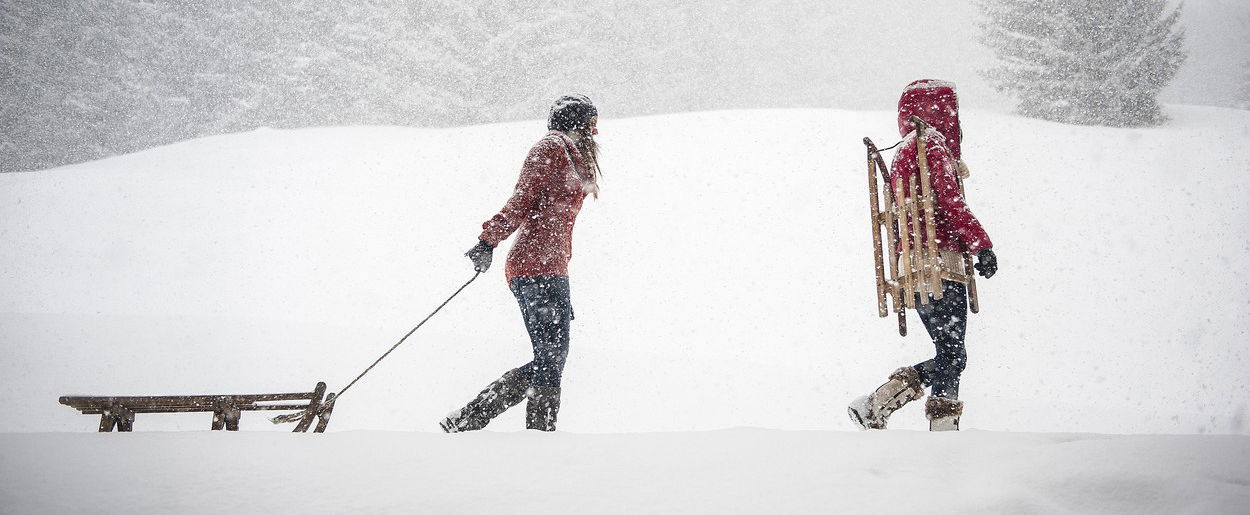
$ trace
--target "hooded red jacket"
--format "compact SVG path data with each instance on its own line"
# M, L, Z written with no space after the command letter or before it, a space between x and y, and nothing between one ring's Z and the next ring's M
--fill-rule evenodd
M919 172L915 140L916 133L909 119L914 114L931 126L926 132L926 150L931 186L936 201L935 218L938 248L951 251L974 253L993 246L989 236L968 207L960 191L957 178L959 161L961 157L961 133L958 115L958 104L953 83L928 79L911 82L904 91L898 103L898 127L904 139L893 160L891 178L892 185L902 184L906 196L910 196L904 182L908 176L918 177Z
M504 275L509 283L516 276L568 275L567 266L572 254L572 231L587 191L582 177L589 177L587 166L571 138L558 131L551 131L531 148L523 165L514 193L498 214L485 222L479 239L493 246L508 238L511 234L519 229L520 233L507 258Z

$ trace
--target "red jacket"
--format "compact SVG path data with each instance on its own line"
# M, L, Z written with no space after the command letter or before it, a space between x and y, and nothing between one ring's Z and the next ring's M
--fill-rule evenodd
M572 251L572 230L586 194L583 177L589 177L589 170L571 138L558 131L551 131L532 147L524 163L514 192L500 212L484 223L479 239L491 245L497 245L519 229L520 233L508 256L505 269L506 280L510 282L516 276L568 275L567 267Z
M968 207L959 189L957 178L961 149L961 135L958 116L958 104L953 83L934 80L919 80L912 83L904 90L898 105L898 127L904 139L893 160L891 178L892 185L902 184L905 196L910 196L905 181L908 176L919 177L914 127L908 120L915 114L931 126L926 132L926 153L931 185L935 198L936 237L939 248L950 251L975 253L993 245L987 233Z

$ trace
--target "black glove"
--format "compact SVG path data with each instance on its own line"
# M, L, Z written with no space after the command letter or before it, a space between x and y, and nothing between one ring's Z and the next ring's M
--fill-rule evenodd
M977 256L978 262L973 266L984 278L989 279L996 273L998 267L995 253L989 248L980 250Z
M476 245L469 250L465 255L473 262L474 270L480 273L488 270L492 262L493 256L493 251L494 247L483 241L479 241Z

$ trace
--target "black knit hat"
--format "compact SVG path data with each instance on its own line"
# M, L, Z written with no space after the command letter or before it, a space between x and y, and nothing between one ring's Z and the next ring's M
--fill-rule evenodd
M583 95L563 95L551 106L548 124L548 129L567 132L576 129L584 129L588 127L591 119L597 116L597 110L589 98Z

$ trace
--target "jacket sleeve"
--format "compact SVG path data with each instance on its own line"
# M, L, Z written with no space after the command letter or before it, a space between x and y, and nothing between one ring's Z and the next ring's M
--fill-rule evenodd
M483 230L479 237L480 240L494 246L506 239L524 224L531 213L535 211L538 198L551 180L553 170L559 169L556 160L564 157L553 151L554 146L544 140L535 145L530 151L523 165L513 194L498 213L482 224Z
M992 243L987 233L967 205L960 190L957 178L957 163L949 153L943 148L933 145L928 148L927 155L930 168L930 181L940 209L946 221L967 251L974 254L983 249L992 247Z

